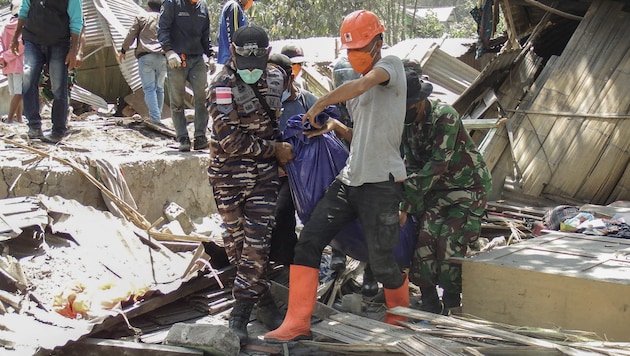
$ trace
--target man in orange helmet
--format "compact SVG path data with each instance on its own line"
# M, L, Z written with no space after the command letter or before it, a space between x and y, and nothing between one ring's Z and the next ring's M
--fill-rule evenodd
M400 154L400 147L406 108L406 79L402 61L394 56L381 57L384 27L376 15L369 11L359 10L345 16L340 29L342 48L347 48L349 61L352 67L362 77L346 82L320 98L302 118L320 130L307 135L312 136L336 129L336 120L330 120L322 127L315 122L315 118L326 106L346 101L354 123L353 130L334 130L351 143L350 154L345 166L317 204L308 223L304 226L295 249L294 264L290 265L288 310L282 326L264 335L267 342L284 342L311 338L310 320L317 298L318 277L321 254L324 248L346 224L358 218L362 225L368 249L369 262L376 280L383 284L387 308L409 305L408 278L401 273L393 254L393 248L398 243L399 233L398 208L401 195L401 183L406 177L405 166ZM386 313L385 322L393 324L406 319Z

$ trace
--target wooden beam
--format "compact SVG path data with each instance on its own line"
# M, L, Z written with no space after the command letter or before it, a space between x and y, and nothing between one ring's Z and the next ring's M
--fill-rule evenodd
M574 112L552 111L528 110L513 110L505 109L505 111L509 112L526 114L541 115L551 116L570 117L592 118L611 119L630 119L630 115L626 114L610 113L578 113Z
M455 327L472 331L485 333L490 335L499 337L507 341L515 342L524 345L541 347L553 350L557 350L562 352L567 355L580 355L580 351L574 348L562 345L558 343L517 334L509 331L496 329L490 326L478 324L461 319L439 315L403 307L396 307L387 311L391 313L421 320L426 320L433 324L448 327Z
M563 17L573 20L580 21L584 18L583 17L571 14L561 11L549 6L543 4L537 1L533 0L525 0L525 2L529 4L537 7L542 9L546 11L557 15Z
M464 126L467 130L482 129L491 129L497 127L500 123L500 119L463 119L462 122Z

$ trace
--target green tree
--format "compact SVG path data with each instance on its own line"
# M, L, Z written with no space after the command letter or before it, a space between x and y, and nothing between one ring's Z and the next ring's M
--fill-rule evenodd
M476 26L469 12L476 4L477 0L262 0L256 2L252 8L247 11L248 20L252 23L264 27L272 40L326 36L339 36L339 28L345 15L357 9L367 9L374 12L379 17L386 27L385 42L392 45L404 39L420 37L440 37L446 32L452 37L476 37ZM447 29L440 23L435 15L429 16L426 20L418 21L404 9L419 9L423 7L439 7L441 6L456 6L454 11L456 22ZM225 0L207 0L212 24L211 33L214 43L216 43L220 13Z

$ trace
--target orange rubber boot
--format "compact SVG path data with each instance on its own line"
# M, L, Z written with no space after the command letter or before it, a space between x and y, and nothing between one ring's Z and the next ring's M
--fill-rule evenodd
M391 309L398 306L409 307L409 296L408 279L406 274L404 274L404 280L403 285L395 289L384 289L385 299L387 308ZM398 325L398 321L409 321L406 317L386 313L385 322L392 325Z
M264 335L264 341L272 343L280 343L299 340L311 339L310 324L311 326L311 318L316 302L319 273L319 269L298 265L290 265L288 309L282 325L278 328Z

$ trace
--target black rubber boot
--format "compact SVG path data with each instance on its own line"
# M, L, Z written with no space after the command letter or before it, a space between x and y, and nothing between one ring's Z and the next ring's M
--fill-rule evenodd
M253 301L243 300L236 300L231 313L228 320L229 322L229 328L239 337L240 345L242 346L247 344L248 338L247 326L254 303Z
M363 276L363 283L361 289L361 294L366 297L371 298L376 296L379 290L378 284L374 277L369 264L365 268Z
M330 265L330 269L337 272L338 273L340 273L344 271L346 267L346 257L344 253L340 251L333 249L332 252L331 260Z
M437 314L441 314L444 309L442 303L439 298L436 287L420 287L422 305L420 306L420 310Z
M444 308L443 314L445 315L449 315L450 313L450 309L459 307L461 304L461 294L459 293L448 292L444 291L442 299L443 304Z
M260 298L257 304L256 316L257 320L261 322L268 330L274 330L280 327L284 319L284 314L278 309L276 304L270 291L266 291Z

